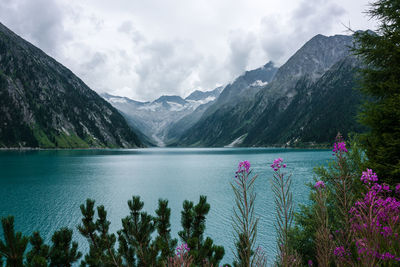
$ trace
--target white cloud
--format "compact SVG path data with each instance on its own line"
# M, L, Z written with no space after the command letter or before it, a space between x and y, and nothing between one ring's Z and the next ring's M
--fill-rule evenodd
M319 33L327 35L344 33L345 28L342 24L350 23L354 29L365 29L373 27L374 22L367 19L363 13L369 0L356 0L349 2L345 0L290 0L276 1L254 0L186 1L174 0L120 0L110 1L88 0L1 0L0 5L0 21L54 57L84 80L91 88L99 92L107 92L127 96L139 100L152 100L163 94L176 94L185 96L195 89L207 90L230 81L243 71L261 66L271 59L281 64L310 38Z

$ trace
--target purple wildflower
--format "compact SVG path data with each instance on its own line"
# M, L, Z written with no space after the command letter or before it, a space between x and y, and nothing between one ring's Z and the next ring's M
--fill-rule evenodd
M239 162L238 169L239 170L235 173L242 173L244 172L249 173L249 170L251 165L249 161L242 161L244 162Z
M371 258L386 261L396 261L400 257L386 251L381 248L390 247L398 241L399 237L398 233L400 221L400 201L393 197L387 196L387 192L390 192L390 188L388 185L375 183L365 195L363 200L357 201L350 210L350 227L355 237L358 256L362 259L367 260ZM373 181L377 181L377 178L372 171L363 172L363 181L367 181L369 185Z
M317 181L314 186L317 190L318 189L325 188L325 185L323 181Z
M373 172L372 169L367 169L367 171L366 172L362 172L361 181L366 184L371 184L371 182L376 182L378 181L378 177L377 177L376 173Z
M396 194L400 194L400 184L397 184L395 188L395 192Z
M387 192L391 192L390 187L389 185L385 184L382 185L383 190Z
M371 187L371 190L375 192L376 193L381 193L382 189L382 186L380 184L376 183Z
M273 171L278 171L279 169L283 167L284 168L286 168L286 164L281 164L283 163L283 159L282 158L278 158L274 160L273 164L270 165L271 168L275 170Z
M190 251L190 249L187 244L188 243L185 243L180 246L176 248L176 252L177 250L176 255L178 256L182 256Z
M312 260L308 260L308 266L311 267L313 266L313 264Z
M388 237L392 235L393 233L393 232L390 226L385 226L383 227L382 228L381 234L385 237Z
M334 153L343 152L347 153L349 151L346 149L346 145L345 142L337 142L339 143L334 143L333 153L334 151Z
M348 254L343 246L338 246L340 247L336 247L334 251L334 255L340 258L343 258L348 255Z

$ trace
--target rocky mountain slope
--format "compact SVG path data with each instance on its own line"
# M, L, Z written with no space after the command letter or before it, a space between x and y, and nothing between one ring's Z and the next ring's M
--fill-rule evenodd
M115 147L137 147L142 145L137 136L130 128L119 112L87 86L69 70L37 48L21 38L0 23L0 147L26 147L59 148Z
M337 35L328 37L321 35L317 35L300 48L285 64L280 67L270 82L255 89L248 83L240 83L246 79L240 77L232 84L226 87L216 102L211 105L194 125L183 133L180 138L174 145L179 146L227 146L240 145L244 146L297 145L307 142L316 143L330 142L339 130L344 134L353 131L359 131L360 127L356 122L355 117L356 111L361 99L360 93L352 89L356 82L356 70L360 64L350 53L349 47L353 44L353 36Z

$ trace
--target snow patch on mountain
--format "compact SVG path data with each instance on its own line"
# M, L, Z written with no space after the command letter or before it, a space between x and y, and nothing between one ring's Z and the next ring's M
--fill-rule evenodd
M269 83L267 81L263 82L262 80L257 80L251 84L249 85L252 87L260 87L265 86Z
M237 138L229 144L225 146L223 146L229 148L234 147L242 143L245 138L247 134L245 134L241 135L241 136Z
M117 97L119 98L115 97L113 97L106 100L111 103L127 103L127 100L125 98L121 98Z
M185 99L178 96L164 95L151 102L138 102L125 97L114 96L109 94L102 94L102 97L119 110L133 126L141 130L144 134L152 139L157 146L165 146L166 136L170 126L184 117L194 112L202 105L208 104L216 100L221 91L221 87L214 90L205 92L196 90Z

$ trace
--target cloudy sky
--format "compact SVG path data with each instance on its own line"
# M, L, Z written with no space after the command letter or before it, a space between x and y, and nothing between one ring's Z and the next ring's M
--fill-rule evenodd
M94 90L100 93L105 92L130 97L136 100L153 100L162 94L176 94L184 97L194 90L210 90L218 86L229 82L246 70L257 68L272 60L278 65L282 64L309 39L319 33L326 35L347 34L346 25L356 30L361 29L374 29L376 24L363 13L368 7L369 0L169 0L0 0L0 22L50 55L69 68Z

